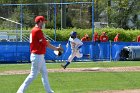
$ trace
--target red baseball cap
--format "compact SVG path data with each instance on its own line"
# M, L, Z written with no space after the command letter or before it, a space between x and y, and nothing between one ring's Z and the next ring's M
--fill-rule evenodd
M36 24L38 21L48 21L46 20L45 20L44 16L36 16L35 19Z

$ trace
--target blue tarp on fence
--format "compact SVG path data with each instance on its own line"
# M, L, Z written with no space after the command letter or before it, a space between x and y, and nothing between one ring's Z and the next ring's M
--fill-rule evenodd
M29 62L30 53L29 48L29 43L25 42L20 43L22 42L0 42L0 62L22 62L20 61L25 62L23 61Z
M84 47L83 45L82 50L84 55L80 60L88 59L91 60L119 60L120 58L120 53L123 48L123 47L128 46L140 46L140 43L136 42L107 42L103 43L93 42L84 42ZM0 62L30 62L30 52L29 43L27 42L0 42ZM45 59L48 60L67 60L68 56L69 57L71 50L70 52L70 48L66 48L66 46L67 42L50 42L55 46L57 46L61 43L62 47L64 48L64 52L62 56L58 57L53 53L53 50L47 48L47 52L45 56ZM78 60L76 57L75 60Z

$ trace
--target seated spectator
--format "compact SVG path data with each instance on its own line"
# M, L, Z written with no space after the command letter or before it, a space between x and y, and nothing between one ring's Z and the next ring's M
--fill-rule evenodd
M89 38L88 34L84 34L86 35L80 40L83 41L90 41L90 36Z
M120 35L119 32L115 37L114 40L114 42L119 42L121 40L119 39Z
M138 35L137 38L137 42L140 42L140 35Z
M103 32L101 36L100 37L100 41L103 42L107 42L108 40L108 35L107 37L106 32Z

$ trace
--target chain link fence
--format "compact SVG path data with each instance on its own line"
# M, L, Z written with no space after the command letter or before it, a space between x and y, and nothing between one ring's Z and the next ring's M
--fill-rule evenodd
M85 29L90 28L100 28L109 26L110 27L120 28L127 29L139 29L140 22L140 18L139 9L140 1L138 0L94 0L94 5L92 1L93 0L86 1L88 0L77 0L75 1L69 0L66 2L60 3L60 1L56 3L51 3L54 2L50 0L45 3L38 2L40 3L26 4L0 4L0 13L1 11L0 17L2 17L6 19L12 20L13 21L8 21L1 18L0 19L1 24L0 27L1 32L5 32L5 31L10 35L14 34L13 39L15 39L15 41L28 41L27 37L29 37L28 33L29 33L31 29L34 25L34 19L37 15L41 15L45 16L48 21L46 24L47 29L54 29L54 34L56 34L56 30L58 29L73 28L80 28ZM94 27L93 27L92 22L93 22L92 18L94 17ZM94 14L93 14L92 10L94 6Z

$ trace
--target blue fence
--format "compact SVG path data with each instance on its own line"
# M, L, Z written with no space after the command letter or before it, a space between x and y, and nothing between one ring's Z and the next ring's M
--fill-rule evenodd
M74 60L93 60L119 60L120 58L120 53L123 48L123 47L128 46L140 46L140 43L136 42L107 42L103 43L93 42L84 42L84 47L83 45L82 50L84 55L83 57L79 59L75 58ZM27 42L0 42L0 63L4 62L30 62L30 52L29 43ZM64 52L62 56L58 57L53 53L53 50L47 48L47 52L45 56L45 59L48 60L67 60L67 59L71 53L70 48L66 48L66 46L67 42L50 42L55 46L57 46L61 43L62 47L64 48Z
M0 62L29 62L30 53L28 52L30 52L29 49L29 44L25 42L26 43L21 42L23 43L19 42L0 42Z

